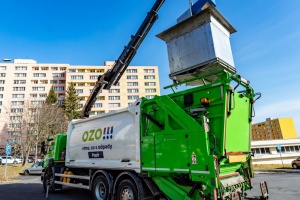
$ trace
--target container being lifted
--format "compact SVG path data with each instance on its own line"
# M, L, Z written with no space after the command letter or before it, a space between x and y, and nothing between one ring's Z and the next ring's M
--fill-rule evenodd
M160 39L164 40L167 44L170 72L170 78L180 82L198 76L207 74L221 69L225 69L233 74L237 72L236 71L232 54L230 42L230 34L237 32L232 25L216 10L214 6L210 6L190 17L161 33L157 35ZM203 81L199 80L199 81L190 83L190 85L196 85L203 84ZM205 81L213 82L218 76L216 75Z

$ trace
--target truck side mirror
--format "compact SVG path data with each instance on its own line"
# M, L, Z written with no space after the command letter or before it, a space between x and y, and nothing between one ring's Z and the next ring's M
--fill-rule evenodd
M45 146L45 142L43 140L41 143L41 153L44 154L46 153Z

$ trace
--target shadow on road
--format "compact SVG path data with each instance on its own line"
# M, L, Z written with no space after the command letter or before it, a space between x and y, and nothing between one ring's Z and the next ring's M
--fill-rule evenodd
M41 183L11 183L7 184L1 184L0 187L0 199L19 200L27 199L34 200L38 200L45 199L46 195L44 191ZM73 200L92 199L91 193L87 190L72 188L66 187L62 190L54 193L49 193L48 199L57 200L57 199L62 200Z

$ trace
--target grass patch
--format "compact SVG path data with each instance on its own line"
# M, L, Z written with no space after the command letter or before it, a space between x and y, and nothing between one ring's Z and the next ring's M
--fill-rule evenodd
M23 173L24 169L32 165L32 163L28 163L30 164L27 164L22 167L22 164L11 164L7 165L6 172L6 177L5 174L5 165L0 165L0 182L12 181L12 179L17 177L21 174L19 173Z
M283 164L285 165L279 164L253 164L254 170L270 169L290 169L292 168L290 164Z

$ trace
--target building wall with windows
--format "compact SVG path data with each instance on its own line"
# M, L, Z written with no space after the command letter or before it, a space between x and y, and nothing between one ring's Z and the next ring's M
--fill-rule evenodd
M292 160L297 159L295 158L300 157L300 139L282 139L278 140L270 140L252 141L251 144L251 150L254 154L253 159L253 164L291 164Z
M288 139L297 138L297 135L295 127L292 118L267 118L266 121L252 124L252 140L264 140L283 139Z
M158 73L158 68L155 66L129 66L116 86L112 86L110 90L103 90L99 95L90 113L91 116L109 112L130 106L139 98L144 97L148 98L152 98L156 95L160 95L160 89ZM103 66L70 66L66 74L66 78L67 88L72 82L75 86L76 90L79 95L80 99L80 107L83 107L92 90L95 83L99 75L101 75L113 66L114 62L106 61Z
M0 135L5 131L10 137L19 133L15 131L17 127L18 116L12 116L12 113L19 113L23 112L22 107L26 106L42 104L50 90L52 85L58 98L58 102L61 106L64 103L65 93L68 87L72 81L81 100L80 106L84 105L98 77L112 67L115 62L105 62L104 66L72 66L68 64L42 64L38 63L34 60L28 59L16 59L12 62L6 63L0 63L0 114L1 118L0 123ZM137 98L143 97L152 98L156 95L160 95L160 90L158 72L157 66L129 66L117 86L112 86L109 91L105 90L100 94L91 111L91 116L116 110L127 107L135 102ZM0 136L0 144L4 141L6 143L6 138L1 140Z

